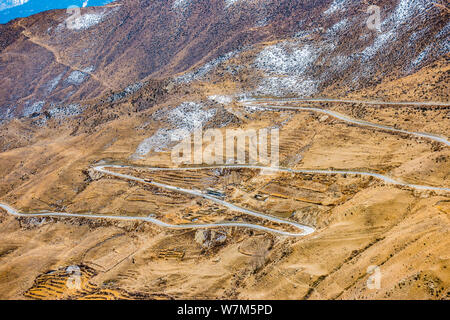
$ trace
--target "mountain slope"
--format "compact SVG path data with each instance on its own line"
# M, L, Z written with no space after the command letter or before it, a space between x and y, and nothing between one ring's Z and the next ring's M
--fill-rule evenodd
M15 21L3 27L0 74L4 82L1 107L2 117L27 115L55 104L73 102L98 97L112 89L117 90L148 78L167 78L190 69L203 67L202 73L232 57L246 56L247 64L227 66L234 70L232 80L241 83L243 75L263 76L262 80L245 84L244 90L254 88L256 94L290 94L300 96L314 96L333 95L333 91L345 95L354 90L377 84L387 78L395 79L413 73L422 67L448 54L448 13L428 1L380 1L382 16L381 32L367 29L366 23L369 17L364 3L353 1L233 1L145 1L120 1L105 7L82 9L82 16L74 28L68 28L65 22L69 15L64 11L58 10ZM265 41L276 41L269 45L260 45Z
M0 202L30 216L15 216L0 208L0 297L14 299L203 299L449 299L450 261L448 250L450 238L449 61L449 12L437 2L422 0L382 0L378 1L334 0L312 1L273 0L136 0L116 2L104 7L83 9L82 16L71 30L66 27L67 12L59 9L0 25ZM280 172L253 167L225 168L196 163L194 168L178 168L171 151L180 139L200 128L213 129L225 135L227 130L279 129ZM313 233L303 237L289 237L247 226L256 226L294 233L292 226L263 219L264 214L308 226ZM379 31L367 28L368 5L379 4L382 18ZM80 267L83 286L80 291L67 288L68 268ZM116 175L95 171L97 165L127 165L112 169ZM247 227L209 227L213 223L241 223ZM60 212L79 215L63 217L42 212ZM379 287L369 285L376 275L381 277ZM166 225L186 226L184 230L173 230ZM188 226L204 224L209 228L193 229ZM202 152L211 146L204 140ZM181 193L179 188L190 189L191 193ZM321 98L310 102L301 98ZM120 217L138 220L113 220Z

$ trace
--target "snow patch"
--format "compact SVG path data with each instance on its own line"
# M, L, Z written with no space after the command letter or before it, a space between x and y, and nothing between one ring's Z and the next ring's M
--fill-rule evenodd
M395 10L382 24L382 30L388 29L397 29L401 25L408 25L411 19L416 19L423 15L426 15L429 10L430 9L434 8L433 4L428 0L400 0Z
M415 69L421 65L429 56L432 49L432 46L430 45L426 47L411 63L411 69Z
M87 67L82 70L83 73L93 73L91 72L95 71L95 67L91 65L92 66Z
M202 104L193 102L185 102L164 115L167 120L176 129L170 129L164 128L160 129L152 136L140 143L132 157L132 159L141 159L149 153L152 152L161 152L166 151L172 143L181 141L184 138L191 134L194 130L202 128L205 123L215 116L217 110L213 109L205 109Z
M255 27L264 27L268 25L270 21L271 20L267 17L264 17L262 18L258 21L256 22Z
M132 158L139 159L151 152L162 152L167 150L170 144L174 141L180 141L185 137L180 130L172 129L173 130L167 129L159 129L154 135L146 139L140 143L135 152Z
M70 84L79 85L84 82L85 79L87 75L86 73L76 70L71 73L65 81Z
M436 38L445 37L448 39L450 36L450 22L448 22L445 27L444 26L436 36Z
M42 109L45 103L45 101L39 101L34 103L30 106L25 106L23 112L23 116L28 117L36 113L39 113Z
M225 0L225 8L228 8L233 5L237 3L243 1L241 0Z
M345 18L332 26L332 27L327 30L326 34L329 36L333 36L337 33L345 29L345 28L348 24L349 20Z
M168 113L168 119L170 123L180 129L186 130L191 132L195 129L199 128L216 114L216 109L211 109L205 110L202 104L193 102L187 102L183 103L176 108L172 110Z
M99 12L84 13L85 8L80 13L79 17L73 17L73 12L69 13L66 19L59 24L54 30L55 32L62 31L66 28L70 30L79 31L86 30L98 24L104 20L108 16L120 10L120 6L112 8L106 8ZM50 29L46 31L50 32Z
M400 0L400 1L393 15L394 21L400 24L403 23L408 22L413 15L419 11L423 12L430 7L430 0Z
M67 27L72 30L85 30L90 28L91 27L96 25L102 21L105 15L102 11L101 13L86 13L77 18Z
M144 86L144 83L138 82L137 83L130 85L123 90L123 91L116 93L109 97L108 96L108 101L110 102L114 102L124 98L132 94L133 94L139 90Z
M320 50L309 45L302 45L296 42L290 42L286 41L271 46L265 47L258 55L255 60L255 66L259 69L264 71L266 75L261 81L255 93L259 95L265 95L267 94L276 96L292 94L308 97L317 92L318 83L306 75L307 71L312 67L319 54Z
M172 5L172 9L175 10L181 11L182 12L186 11L189 7L191 3L191 0L175 0Z

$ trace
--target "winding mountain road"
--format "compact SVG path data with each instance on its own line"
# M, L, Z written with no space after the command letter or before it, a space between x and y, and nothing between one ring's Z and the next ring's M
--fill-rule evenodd
M450 106L450 102L437 102L433 101L423 102L417 102L413 101L409 102L405 101L396 102L388 101L366 100L337 99L325 98L310 99L298 98L286 98L274 99L264 98L258 99L255 98L251 99L243 100L243 102L256 102L260 103L269 102L273 102L277 103L282 102L301 102L324 103L329 103L327 102L336 103L363 104L374 105L391 105L414 106Z
M10 206L5 204L0 203L0 208L4 209L9 214L17 217L34 218L56 217L69 218L102 219L108 220L127 221L138 221L152 223L163 228L174 229L205 229L223 227L239 227L257 230L277 234L283 236L297 237L304 236L313 233L315 229L291 222L289 223L293 226L304 231L299 233L294 233L286 232L262 226L249 223L237 223L232 222L212 224L181 224L177 225L169 224L157 219L150 217L117 216L82 214L55 212L29 213L31 214L20 213Z
M267 100L246 100L240 102L245 106L256 107L254 106L260 107L263 103L263 108L281 110L310 111L325 114L346 122L360 126L371 127L384 130L406 134L428 139L450 146L450 142L447 138L427 133L417 132L413 132L384 125L369 122L353 118L330 110L313 107L306 107L286 106L273 104L269 102L266 103ZM298 100L304 102L333 102L340 103L346 100L333 100ZM276 102L297 102L297 99L290 100L287 99L279 101L273 101ZM357 103L366 103L371 104L371 102L364 102L360 101ZM389 103L380 103L384 105ZM395 105L399 103L391 103ZM407 104L413 104L412 102Z
M268 232L275 233L284 236L288 236L295 237L308 235L313 233L315 229L295 222L271 216L251 210L243 208L198 191L173 186L156 182L150 182L141 178L106 170L106 168L137 168L132 166L114 165L95 166L93 169L101 173L123 179L134 181L145 184L149 184L172 191L189 195L201 197L226 207L232 210L280 224L288 225L302 231L298 233L287 232L249 223L228 222L211 224L181 224L177 225L169 224L157 219L150 217L116 216L100 215L90 215L55 212L47 212L30 214L20 213L10 206L5 204L0 203L0 208L2 208L12 215L20 217L70 217L94 219L124 220L129 221L140 221L153 223L161 227L172 229L199 229L223 227L243 227ZM150 170L160 171L166 168L147 168ZM187 168L182 169L187 171Z
M201 197L235 211L272 222L298 229L299 233L287 232L251 223L228 222L209 224L185 224L173 225L151 217L116 216L66 213L58 212L47 212L27 214L18 212L9 205L0 203L0 207L10 214L19 217L58 217L136 221L148 222L168 229L202 229L224 227L241 227L273 233L284 236L298 237L308 235L315 232L314 228L291 221L241 207L196 190L187 189L144 179L112 171L107 169L143 169L151 171L178 171L220 169L255 169L278 172L312 174L358 175L372 177L383 181L386 183L421 190L444 192L450 192L450 188L412 184L406 183L381 174L361 171L339 170L318 170L296 169L250 165L225 165L194 167L171 168L151 167L139 167L123 165L99 165L92 167L95 171L118 178L156 186L168 190L193 196ZM338 102L378 104L436 105L428 103L411 102L405 103L382 102L327 99L294 99L266 100L253 100L241 101L243 106L255 106L279 110L311 111L326 114L352 124L402 133L432 140L450 146L450 142L446 138L431 134L418 132L413 132L352 118L329 110L312 107L304 107L282 106L275 104L286 102ZM450 105L441 103L438 105Z

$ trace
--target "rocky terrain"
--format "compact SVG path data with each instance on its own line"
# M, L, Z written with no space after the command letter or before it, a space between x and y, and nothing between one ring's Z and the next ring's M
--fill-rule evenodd
M352 0L289 1L252 0L120 0L103 7L82 8L81 17L68 28L66 10L52 10L0 26L0 202L28 215L15 216L0 208L0 298L9 299L442 299L450 298L450 195L449 10L445 1L407 0L356 1ZM199 163L189 170L159 171L150 168L172 168L171 149L186 135L201 129L279 129L280 171L268 173L257 167L220 168ZM142 219L149 218L171 225L238 223L256 225L286 233L298 232L297 223L315 231L299 237L249 227L169 228ZM222 202L194 193L184 193L163 186L203 191L212 188L223 192ZM367 26L369 5L380 7L381 23L375 31ZM144 180L129 179L95 170L98 165L127 165L110 171ZM245 209L293 222L286 224L245 213ZM80 272L80 287L67 286L74 269ZM380 276L380 286L370 286L376 269ZM51 216L48 212L63 212L80 216ZM131 216L137 220L111 219Z

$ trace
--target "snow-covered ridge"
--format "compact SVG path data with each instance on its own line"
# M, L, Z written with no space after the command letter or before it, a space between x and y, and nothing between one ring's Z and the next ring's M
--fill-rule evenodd
M79 85L84 82L85 79L87 75L86 73L76 70L72 72L71 72L69 76L66 78L65 82L69 84Z
M265 48L260 52L255 60L255 64L257 68L263 70L269 74L275 74L290 75L297 74L304 71L314 62L317 57L317 52L311 45L297 46L297 44L286 41Z

